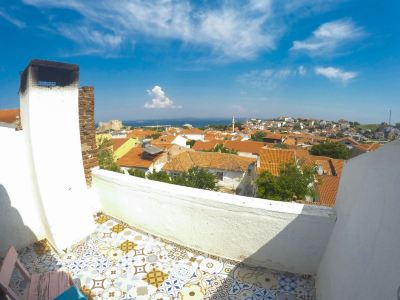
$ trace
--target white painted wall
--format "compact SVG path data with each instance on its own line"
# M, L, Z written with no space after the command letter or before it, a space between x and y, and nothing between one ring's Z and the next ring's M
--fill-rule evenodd
M173 140L172 144L173 144L184 147L188 147L188 145L186 145L187 139L180 135L179 135Z
M84 175L80 139L78 101L78 86L60 87L41 87L29 85L25 93L20 95L21 119L33 167L33 173L51 235L50 240L60 249L66 248L77 242L92 232L94 228L93 220L91 216L91 210L89 206L91 195L87 190Z
M39 199L32 177L33 171L30 164L24 137L24 131L17 131L13 128L9 128L0 126L0 226L0 256L3 256L9 245L14 245L17 249L28 245L39 239L47 237L46 227L42 220L42 211L40 210Z
M181 135L189 140L202 141L204 141L204 134L183 134Z
M315 273L334 224L334 211L329 208L251 198L203 190L168 184L102 170L93 170L93 183L98 193L102 210L106 213L146 231L183 245L216 255L245 262L249 264L296 272Z
M382 147L376 151L364 154L350 160L346 165L344 169L336 202L337 220L317 274L317 295L319 300L351 299L356 300L398 299L398 289L400 285L400 235L399 231L400 219L400 141L395 141Z

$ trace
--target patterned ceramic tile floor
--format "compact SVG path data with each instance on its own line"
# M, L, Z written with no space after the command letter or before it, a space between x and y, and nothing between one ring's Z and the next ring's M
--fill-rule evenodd
M72 278L80 283L81 289L93 299L155 299L159 300L170 299L230 299L234 300L277 299L295 299L310 300L314 299L314 279L310 276L273 271L262 268L252 268L239 263L207 255L169 242L143 232L111 218L105 215L100 215L96 218L97 228L86 240L75 246L67 253L58 256L46 243L37 243L21 250L20 255L21 260L27 267L30 272L42 272L50 270L63 270L71 274ZM14 279L16 287L24 286L15 274Z

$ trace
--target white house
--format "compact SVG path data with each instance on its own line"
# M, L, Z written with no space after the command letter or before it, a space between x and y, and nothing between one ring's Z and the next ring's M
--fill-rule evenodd
M215 152L206 152L188 151L177 155L164 165L163 170L167 171L171 176L175 176L182 172L186 171L193 167L198 167L206 169L211 173L215 174L218 179L218 185L221 191L235 193L241 195L252 195L254 191L252 184L252 180L255 175L256 161L257 159L230 154Z

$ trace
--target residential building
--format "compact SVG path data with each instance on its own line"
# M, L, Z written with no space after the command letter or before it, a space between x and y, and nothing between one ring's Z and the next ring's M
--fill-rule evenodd
M264 138L264 142L267 143L283 143L286 138L286 136L278 133L275 133L267 132Z
M214 152L207 152L190 151L184 152L174 157L164 165L163 170L167 171L171 176L175 176L180 173L188 170L193 167L198 167L206 169L217 177L218 181L218 186L225 191L235 192L236 194L243 195L253 195L254 189L252 185L252 181L255 174L256 164L256 160L251 158L243 157L238 156L238 155Z
M295 150L283 149L267 148L260 151L260 162L258 172L269 171L273 176L278 176L281 168L284 164L291 163L302 164L302 165L315 167L317 172L315 188L316 192L315 199L303 199L327 206L334 206L344 163L344 160L337 159L333 159L323 156L311 156L307 150Z
M138 139L136 138L131 137L129 138L112 138L111 141L112 142L114 159L117 160L124 156L125 155L133 148L138 147L140 143Z
M259 156L261 149L265 148L267 147L266 143L247 140L248 141L224 141L223 146L226 148L237 151L237 154L240 156L257 158Z
M187 129L183 129L178 133L187 139L190 140L200 141L204 141L205 139L205 135L204 131L201 130L196 128L189 128Z
M151 144L156 146L163 147L174 144L182 147L187 147L187 141L189 140L180 135L163 135L159 137L158 138L151 141Z

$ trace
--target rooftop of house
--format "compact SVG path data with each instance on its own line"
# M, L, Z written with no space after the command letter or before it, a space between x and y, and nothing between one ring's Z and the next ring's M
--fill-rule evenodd
M327 206L334 206L341 176L344 165L344 160L331 158L323 156L311 156L307 150L292 150L284 149L268 148L266 149L262 149L260 153L260 166L257 172L267 171L276 176L278 175L283 164L298 161L307 166L317 166L322 168L322 174L320 174L318 183L316 186L316 190L319 204Z
M163 135L155 139L151 142L153 145L157 145L159 144L163 145L170 144L176 139L176 136L172 135Z
M128 134L129 137L144 138L153 134L157 133L157 132L152 130L138 129L133 129L135 130L131 130Z
M209 141L205 141L207 142L200 141L196 141L192 148L193 149L197 151L210 150L214 148L217 144L221 143L221 141L217 140L213 140Z
M265 149L261 149L260 154L260 164L259 171L269 171L273 175L279 175L279 171L282 165L283 164L291 162L295 160L295 151L291 150L272 148Z
M230 149L235 150L239 152L243 152L255 154L259 154L261 149L267 145L263 142L259 142L247 140L248 141L224 141L223 146Z
M152 156L148 155L150 156L143 155L145 149L142 147L135 147L137 148L132 148L128 153L123 156L117 161L118 165L125 167L142 168L149 168L154 162L161 154L156 154Z
M197 135L204 135L204 131L197 128L187 128L182 130L181 129L180 134Z
M114 138L112 139L111 139L113 150L114 151L115 151L119 148L128 140L130 139L128 138Z
M167 163L165 165L163 169L167 171L183 172L188 170L192 167L197 166L203 168L224 170L240 172L246 172L250 164L256 163L256 160L252 158L242 157L237 155L231 154L222 153L214 152L206 152L188 151L177 155Z
M367 144L357 144L353 146L363 152L367 152L374 151L381 147L382 145L378 143L371 143Z
M0 110L0 122L9 123L15 123L18 119L20 115L20 109L8 109L4 110Z
M149 234L103 214L99 214L96 218L97 227L94 232L84 240L73 246L64 253L57 254L45 239L20 250L19 255L20 259L30 272L43 272L55 270L61 270L69 273L75 282L88 297L93 300L106 299L230 299L244 299L248 297L256 299L275 299L279 295L290 297L284 299L315 299L315 289L314 278L309 275L296 274L271 270L259 267L251 267L238 262L206 254L193 249L187 248ZM12 279L13 287L19 294L23 295L24 291L23 279L16 272Z

